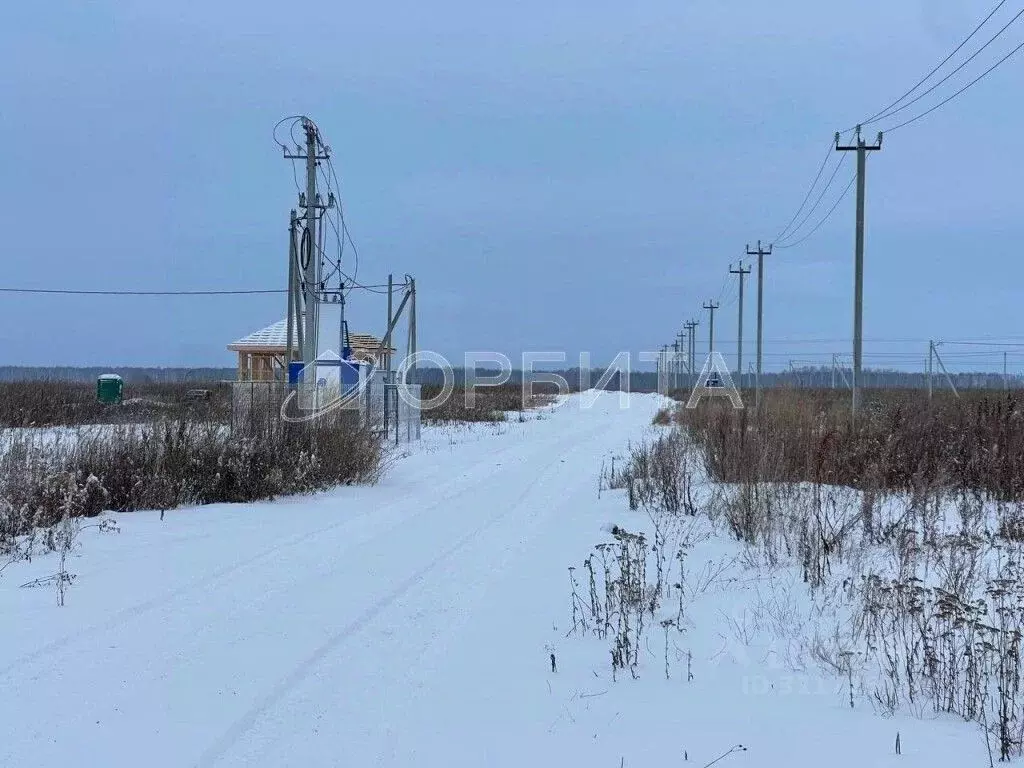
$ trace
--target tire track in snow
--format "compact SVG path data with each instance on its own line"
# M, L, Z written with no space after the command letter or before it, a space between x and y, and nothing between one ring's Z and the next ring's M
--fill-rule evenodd
M555 463L550 465L509 504L487 520L460 538L425 565L421 567L332 636L277 683L265 694L215 742L204 751L196 764L197 768L208 768L221 760L243 736L254 728L262 717L272 709L315 670L317 666L348 640L365 628L382 613L423 581L434 571L475 540L485 531L520 509L523 503L540 486L561 470L561 464ZM602 426L582 434L576 433L555 441L555 447L559 448L566 444L570 453L579 450L586 439L601 432ZM544 440L531 454L551 455L552 445Z
M381 509L369 509L361 513L315 529L294 535L247 558L222 567L161 595L120 610L106 620L48 643L29 653L23 655L0 668L0 679L14 672L63 650L94 635L115 630L156 609L168 606L181 597L203 590L218 582L235 575L284 551L307 542L341 527L381 513ZM492 459L520 446L509 445L489 453L472 468L491 470L482 477L476 477L473 472L465 473L455 480L464 482L445 496L415 510L410 514L399 519L387 529L370 537L369 541L389 535L406 523L452 500L469 487L489 479L498 470Z

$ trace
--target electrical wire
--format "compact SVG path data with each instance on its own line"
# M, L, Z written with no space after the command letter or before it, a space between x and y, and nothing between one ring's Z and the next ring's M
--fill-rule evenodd
M929 88L904 104L870 121L871 123L878 122L893 116L901 112L916 103L929 94L933 92L951 77L960 71L973 60L1024 14L1024 7L1017 14L980 48L949 73ZM941 103L947 103L952 97ZM966 89L966 87L957 92L959 93ZM867 121L861 125L869 124ZM940 104L932 109L937 109ZM891 128L889 131L896 130ZM1012 53L1003 59L1009 57Z
M342 202L341 185L334 166L332 158L328 157L327 162L331 175L337 188L336 196L338 201L338 210L342 233L349 243L353 251L354 266L353 275L353 279L358 276L359 264L359 257L357 247L349 232L346 219L344 215L344 207Z
M773 242L782 240L805 207L827 164L828 160L832 155L834 144L830 142L826 153L816 175L813 180L803 200L791 219L780 233L774 238Z
M274 294L286 293L288 289L192 290L102 290L59 289L36 289L0 287L0 293L29 294L82 295L127 296L184 296L207 295L211 296L234 295Z
M842 153L839 160L828 181L816 200L814 204L807 212L801 221L789 236L783 239L782 243L776 244L780 247L785 248L785 240L792 239L797 234L821 203L825 195L831 187L836 177L846 160L846 153Z
M970 88L993 71L1023 48L1024 48L1024 42L1022 42L994 64L973 80L945 99L922 113L914 117L885 130L884 133L889 133L912 124L930 114L954 99Z
M909 90L883 109L861 122L861 126L872 124L893 116L927 96L961 70L997 39L1024 14L1024 8L1016 14L1007 23L970 56L939 81L907 103L899 105L925 83L961 50L1005 4L1006 0L1001 0L951 52ZM794 247L804 242L820 228L831 216L852 187L855 177L850 180L843 192L829 211L808 233L796 240L793 239L824 197L841 165L841 161L811 208L794 228L794 224L810 198L827 165L828 159L826 155L797 212L783 230L775 239L773 247L784 249ZM884 130L883 133L889 133L912 124L950 102L989 74L1024 47L1021 43L980 75L942 101L917 116ZM840 133L846 133L856 128L849 128ZM830 143L829 154L833 148Z
M774 246L781 249L791 248L799 245L804 242L817 232L824 223L829 220L839 205L845 198L856 179L856 174L854 174L839 197L837 199L832 207L818 223L806 234L801 238L793 242L787 244Z
M386 293L358 283L357 279L360 266L358 250L347 225L341 193L341 185L334 165L329 146L324 140L322 132L314 120L304 115L293 115L282 119L275 124L272 134L274 140L286 153L288 147L278 139L277 132L280 126L289 121L289 135L297 147L301 148L294 134L294 128L299 122L304 121L312 126L318 147L324 151L329 175L317 163L317 170L323 178L328 193L335 193L336 207L332 209L325 209L320 216L321 225L326 220L335 234L338 254L336 259L328 256L325 241L326 234L324 226L320 226L320 241L315 245L323 268L329 262L333 268L321 281L324 285L337 274L349 283L348 292L355 288L381 293ZM347 274L342 267L346 241L351 248L353 255L353 269L351 275ZM300 195L302 191L297 176L295 158L292 158L293 181Z
M274 126L272 130L272 136L274 141L286 151L289 148L277 138L277 130L284 122L292 121L289 127L289 133L294 143L294 134L293 132L295 124L302 119L309 119L302 115L292 115L281 119Z
M728 286L729 277L727 273L723 278L723 280L720 289L717 294L717 298L711 302L713 303L721 303L724 294Z
M198 290L111 290L101 289L97 290L79 289L45 289L10 287L0 287L0 293L38 295L84 295L107 296L209 296L242 295L277 294L287 293L287 289L220 289ZM385 294L387 287L387 283L370 285L354 284L354 288ZM393 287L400 288L405 284L397 283Z
M969 34L941 61L910 89L893 102L861 123L862 126L872 124L884 118L889 110L898 105L926 82L969 42L1004 4L1007 0L1001 0Z

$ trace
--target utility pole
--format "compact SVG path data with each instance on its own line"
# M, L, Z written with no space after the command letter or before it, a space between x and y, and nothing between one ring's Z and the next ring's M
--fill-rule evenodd
M729 273L738 275L739 282L738 309L737 363L737 383L742 387L743 378L742 357L743 323L744 285L746 275L750 274L751 270L749 267L745 268L741 259L738 269L733 269L730 263Z
M865 180L867 151L880 151L882 144L882 132L878 133L875 145L867 145L861 136L861 126L857 125L854 145L844 146L839 145L840 136L838 131L835 135L835 151L855 151L857 159L856 165L857 169L855 256L854 321L852 392L852 415L855 420L859 403L859 390L861 386L862 350L863 271L864 228L865 208Z
M315 124L307 118L302 118L302 126L306 136L305 154L289 154L285 148L284 157L293 160L300 159L306 162L306 191L299 197L299 207L304 209L305 225L300 235L299 257L302 270L301 281L304 300L304 322L305 330L302 348L302 359L307 364L315 361L318 351L318 331L321 284L321 263L320 241L318 237L318 211L334 206L333 193L327 205L322 204L317 192L317 169L319 161L329 159L329 151L322 141Z
M1004 392L1008 390L1007 358L1007 353L1005 350L1003 353L1003 386Z
M412 361L409 367L409 373L408 382L412 385L417 385L416 356L418 351L417 338L417 321L416 302L417 296L415 279L407 275L407 281L409 285L410 299L410 310L408 330L408 348Z
M697 381L696 360L696 346L697 342L696 335L696 328L700 326L700 321L691 320L693 330L691 331L690 347L691 369L694 373L693 378L695 385Z
M672 344L673 353L671 361L671 380L673 389L678 389L678 367L680 344L678 337L677 337Z
M390 328L393 320L393 274L389 272L388 279L387 316L387 328ZM385 369L385 382L389 384L392 383L391 377L392 365L391 345L389 343L384 351Z
M684 330L681 330L677 335L679 342L679 350L678 363L682 385L685 386L685 382L689 371L688 362L688 333L684 325Z
M296 237L298 228L296 211L292 209L290 213L289 234L288 307L288 313L286 323L286 343L285 382L289 381L290 365L294 358L295 341L297 335L299 353L303 347L302 313L301 306L302 298L300 293L299 280L297 272L297 250Z
M772 254L772 245L768 244L767 251L763 248L760 240L758 240L756 251L751 249L748 243L746 250L747 255L758 255L758 261L757 271L758 277L757 308L756 353L757 357L755 383L756 390L754 403L759 404L761 396L762 350L763 338L762 334L763 326L763 285L764 281L763 270L763 256Z
M709 326L709 354L714 351L713 343L714 339L714 311L720 307L720 302L711 301L703 303L703 308L709 311L710 315Z
M687 355L690 386L693 386L696 380L695 361L695 331L699 323L693 320L691 320L684 324L688 332L688 344Z
M675 357L676 375L676 388L678 389L683 376L683 372L685 368L684 363L684 342L685 334L683 331L679 331L676 336L677 349Z

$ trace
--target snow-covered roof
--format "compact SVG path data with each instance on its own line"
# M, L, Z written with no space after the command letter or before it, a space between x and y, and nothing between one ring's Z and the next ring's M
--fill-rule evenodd
M237 351L255 347L264 348L269 347L285 349L287 345L287 321L283 319L266 327L249 334L229 345L229 349Z
M287 321L283 319L266 327L256 331L228 345L228 349L232 351L256 351L285 353L287 346ZM380 339L370 334L349 332L349 342L354 352L369 354L375 353L381 343ZM293 335L293 344L297 344L297 338Z
M103 380L113 380L118 381L122 379L120 375L112 373L99 374L98 379Z

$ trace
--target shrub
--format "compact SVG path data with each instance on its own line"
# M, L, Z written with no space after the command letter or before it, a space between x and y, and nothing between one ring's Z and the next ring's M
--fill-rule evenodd
M54 436L43 431L29 430L8 437L0 450L0 549L35 528L52 526L65 517L93 516L105 509L124 511L269 499L282 495L314 492L340 484L376 481L383 460L380 438L353 413L340 411L307 423L291 423L267 419L262 428L232 431L223 426L186 418L142 424L84 428Z

